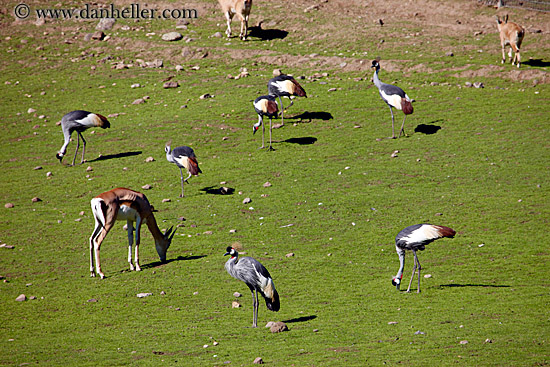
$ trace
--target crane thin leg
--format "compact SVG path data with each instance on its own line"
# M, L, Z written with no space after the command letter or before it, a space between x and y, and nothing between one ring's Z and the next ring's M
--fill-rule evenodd
M86 146L86 142L84 138L80 132L77 134L82 138L83 144L83 148L81 162L80 164L84 163L84 158ZM73 164L74 166L74 163Z
M414 253L414 256L416 261L418 265L418 286L417 293L420 293L420 286L421 270L421 266L418 259L416 255L416 253Z
M414 261L414 265L411 277L407 291L408 294L410 292L410 288L412 284L413 279L417 269L417 258L416 253L413 249Z
M257 327L257 323L258 305L258 295L257 291L252 290L253 304L253 323L252 327L255 328Z
M284 107L282 101L281 96L278 96L281 106L281 126L284 126Z
M393 111L391 106L390 105L390 109L392 121L392 139L395 139L394 126L394 116Z
M72 166L76 165L75 164L76 156L79 148L80 142L80 138L79 140L80 135L81 134L77 132L77 145L73 159Z
M403 121L399 135L400 138L401 136L401 134L402 132L405 137L406 135L406 133L404 131L404 127L406 116L406 114L403 120Z
M270 141L268 150L271 151L275 150L272 147L272 119L270 116L270 122L269 139Z

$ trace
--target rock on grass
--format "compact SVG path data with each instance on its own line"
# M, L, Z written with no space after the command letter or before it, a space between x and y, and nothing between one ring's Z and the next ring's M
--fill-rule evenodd
M270 327L270 331L273 333L277 333L287 331L289 330L287 326L284 322L277 322Z

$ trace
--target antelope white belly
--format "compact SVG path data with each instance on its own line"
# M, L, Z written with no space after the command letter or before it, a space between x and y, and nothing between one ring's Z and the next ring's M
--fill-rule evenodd
M139 216L138 211L126 205L121 205L118 212L117 216L117 220L129 220L135 222Z

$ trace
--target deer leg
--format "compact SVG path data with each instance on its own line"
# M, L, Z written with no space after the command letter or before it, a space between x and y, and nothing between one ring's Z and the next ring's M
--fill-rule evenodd
M227 11L225 14L227 22L227 27L226 34L229 39L231 36L231 25L232 15L230 11Z
M135 270L132 261L132 254L133 234L133 222L129 220L127 220L127 224L128 240L129 244L128 253L128 260L131 272Z
M94 215L95 221L95 227L93 232L90 238L90 273L91 277L95 277L94 258L94 244L98 235L101 231L102 230L102 226L99 220Z
M142 222L141 217L138 216L136 220L135 239L135 257L134 255L135 269L137 271L141 271L141 269L139 265L139 255L140 235L140 230Z

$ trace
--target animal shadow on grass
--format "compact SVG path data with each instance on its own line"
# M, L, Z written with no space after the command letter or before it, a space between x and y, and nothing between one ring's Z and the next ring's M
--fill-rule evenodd
M148 264L142 265L141 264L141 269L146 269L153 268L171 263L171 262L180 261L195 260L200 259L206 257L206 255L202 255L182 256L181 255L176 258L170 259L168 259L164 262L159 261L155 261ZM130 270L126 270L124 271L128 271Z
M106 160L134 156L142 154L142 151L135 151L133 152L126 152L108 155L98 157L98 158L88 161L87 160L88 163L93 162Z
M278 39L284 39L288 35L288 31L281 30L277 29L262 29L262 21L257 26L253 26L248 28L249 32L247 37L254 37L260 39L257 41L264 41Z
M526 65L534 67L550 67L550 63L549 61L545 61L541 59L530 59L521 63L524 65Z
M475 287L494 288L504 288L511 287L508 285L500 285L480 284L443 284L439 286L442 287L447 287L451 288L456 287Z
M235 189L234 188L224 187L210 186L201 189L199 190L208 194L217 195L231 195L234 193Z
M297 120L295 119L302 120L298 122L310 122L313 120L323 120L325 121L333 119L333 117L331 113L322 111L318 112L311 112L307 111L303 113L292 117L288 117L288 119L290 119Z
M444 120L438 119L440 120L433 121L432 120L431 125L423 124L417 125L414 131L415 132L422 133L428 135L436 134L441 128L441 126L436 125L432 125L434 124L442 121Z
M305 322L317 318L317 316L315 315L311 315L309 316L304 316L283 321L284 323L288 323Z
M314 144L317 140L317 138L313 137L301 137L299 138L290 138L283 141L281 142L292 143L290 144L309 145Z

